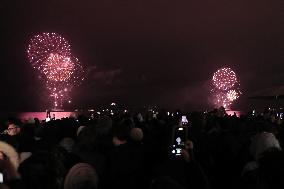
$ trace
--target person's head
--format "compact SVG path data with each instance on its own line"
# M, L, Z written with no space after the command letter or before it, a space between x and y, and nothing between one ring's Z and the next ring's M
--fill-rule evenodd
M106 135L110 134L112 126L113 122L112 124L112 120L109 116L103 115L99 117L98 122L96 126L98 134L101 135Z
M21 130L19 126L13 123L9 123L8 126L7 130L7 134L11 136L18 135L19 134Z
M27 188L42 189L49 189L51 188L58 189L62 188L63 181L64 179L65 169L63 163L54 155L50 153L46 152L39 152L34 154L30 157L21 163L18 170Z
M256 161L257 160L261 157L263 153L268 151L272 149L277 149L281 151L281 147L279 142L278 140L273 133L266 132L262 132L257 134L250 140L252 140L250 146L250 150L251 156L252 154Z
M67 152L71 153L75 142L74 141L72 138L66 137L64 138L59 142L59 146L63 147Z
M143 138L143 133L142 129L138 128L132 128L130 132L130 135L131 139L135 141L136 142L141 142Z
M141 113L140 112L137 116L138 121L140 122L144 122L144 119Z
M97 189L98 181L98 176L94 168L90 165L86 163L77 163L79 164L75 164L69 171L65 178L64 185L64 189Z
M215 113L216 116L221 118L224 117L225 117L226 113L226 111L224 107L222 106L220 107L216 110L216 115Z
M130 132L133 127L134 127L133 122L130 121L132 120L124 120L118 124L114 125L113 130L113 144L116 146L118 146L125 143L129 140L130 136Z
M78 148L78 146L80 150L85 150L90 151L94 150L97 146L98 142L97 132L95 127L93 126L87 126L82 129L77 137L77 142L75 146L73 147Z

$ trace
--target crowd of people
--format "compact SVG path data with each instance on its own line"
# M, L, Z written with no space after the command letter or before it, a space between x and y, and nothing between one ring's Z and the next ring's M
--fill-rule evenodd
M128 112L107 114L97 114L91 118L81 115L76 118L71 117L47 121L42 121L37 119L21 120L14 118L7 119L0 126L0 189L16 189L20 188L47 189L126 189L130 188L145 189L187 189L251 188L267 189L274 188L284 188L284 155L282 151L282 147L284 140L284 124L281 117L276 117L272 111L266 111L261 114L251 113L238 117L234 115L227 115L223 107L209 112L191 112L186 114L188 120L187 129L187 139L180 156L173 155L171 151L172 143L173 127L180 124L181 116L185 114L180 111L170 114L164 110L157 112L148 111L139 113L133 113Z

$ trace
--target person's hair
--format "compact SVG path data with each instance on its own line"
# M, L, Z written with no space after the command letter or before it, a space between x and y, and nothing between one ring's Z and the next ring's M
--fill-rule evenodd
M77 163L69 170L65 178L64 185L64 189L97 189L98 181L98 176L96 170L90 165L86 163Z
M81 150L85 150L90 151L94 150L97 146L97 135L96 128L93 126L86 126L81 130L79 136L78 134L76 148L79 148Z
M120 140L128 140L130 136L130 132L133 127L134 127L133 122L129 119L125 120L123 120L123 121L114 125L113 130L113 136L117 137Z
M59 189L62 187L65 171L64 167L61 161L58 160L55 156L50 153L46 152L39 152L35 154L34 154L29 158L22 163L19 168L19 172L26 186L26 188L43 189L48 189L52 188L55 189Z

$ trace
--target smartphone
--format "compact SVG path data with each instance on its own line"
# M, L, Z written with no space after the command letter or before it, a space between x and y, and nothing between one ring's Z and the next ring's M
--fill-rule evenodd
M187 117L186 116L182 116L181 123L183 125L187 125L188 123Z
M171 153L175 156L180 156L181 154L182 149L185 147L185 143L187 138L187 127L183 126L178 126L174 127L172 135L172 146Z
M279 113L281 114L279 115L280 119L283 119L283 113Z
M4 183L4 178L3 173L0 173L0 183Z

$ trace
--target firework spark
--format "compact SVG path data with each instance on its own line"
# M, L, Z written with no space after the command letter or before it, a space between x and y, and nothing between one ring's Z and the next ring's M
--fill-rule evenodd
M232 102L238 98L239 98L239 95L237 91L235 90L229 90L226 95L227 99Z
M233 102L229 100L224 92L215 92L217 93L213 94L213 102L216 107L220 107L223 106L225 108L229 108L232 103Z
M73 87L80 85L84 78L84 70L79 60L71 55L71 51L69 43L62 37L58 34L54 33L43 33L33 37L30 41L27 52L29 61L34 68L40 72L40 77L44 79L47 88L53 100L53 104L54 108L62 108L63 101L70 101L69 95Z
M41 72L42 71L44 73L48 80L59 82L68 81L72 74L75 66L70 57L65 57L58 54L54 54L52 52L45 62L43 63Z
M229 109L233 102L237 99L238 99L241 94L240 88L240 84L237 79L236 73L230 68L222 68L218 70L213 74L212 82L211 97L211 102L217 107L223 106L224 108Z
M59 54L63 56L67 56L67 57L71 56L71 52L69 43L62 37L58 34L54 33L43 33L33 37L30 41L27 52L29 61L32 65L35 69L36 68L40 69L40 65L49 57L51 53L54 53Z
M226 91L230 89L234 86L237 81L237 78L235 72L230 68L221 68L214 73L213 78L213 83L215 87L221 90Z
M82 66L77 58L62 57L60 58L61 62L59 64L56 59L55 64L51 63L46 65L45 69L46 79L46 85L51 94L50 96L53 97L54 103L54 107L62 107L63 102L66 101L70 101L70 93L74 87L79 86L82 82L84 79L84 71Z

